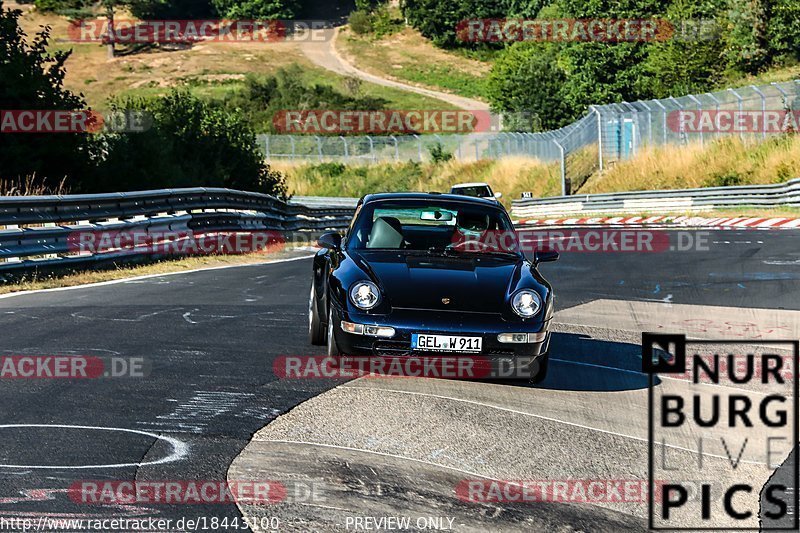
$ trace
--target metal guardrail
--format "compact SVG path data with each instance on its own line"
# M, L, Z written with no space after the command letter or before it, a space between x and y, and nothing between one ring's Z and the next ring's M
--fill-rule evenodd
M535 199L517 199L512 202L512 216L519 219L568 215L604 213L641 213L648 212L663 213L708 210L720 208L734 208L744 206L774 207L783 206L800 206L800 179L795 179L782 184L702 188L677 190L640 191L554 197Z
M355 205L345 202L317 202L310 205L293 201L287 203L269 195L219 188L191 188L83 195L0 197L0 272L22 271L44 267L75 266L155 255L149 250L131 250L92 254L76 253L73 237L77 234L91 232L128 232L140 235L153 235L169 232L200 234L219 232L250 232L264 230L279 232L319 231L344 228L349 224Z

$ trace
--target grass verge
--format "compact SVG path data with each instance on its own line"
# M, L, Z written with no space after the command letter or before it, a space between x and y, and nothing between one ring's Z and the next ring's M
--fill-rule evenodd
M519 197L522 191L531 191L536 196L552 196L560 193L559 167L557 163L546 164L534 159L518 158L508 158L499 160L483 160L476 162L460 162L452 160L445 163L422 163L412 162L349 166L339 163L299 164L271 161L271 167L286 173L289 190L296 195L358 197L369 193L391 191L432 191L447 192L453 184L468 182L489 182L494 190L504 193L503 202L510 207L511 199Z
M401 31L378 39L370 35L359 36L350 31L343 31L338 42L342 52L351 59L353 63L363 70L389 79L470 98L483 99L485 78L490 69L490 63L474 59L438 48L412 28L405 28Z
M582 194L645 190L692 188L718 186L780 183L800 176L800 136L791 134L772 138L762 142L747 142L734 137L724 138L705 145L695 144L687 146L666 146L642 151L634 158L615 164L601 173L594 173L578 191Z
M234 265L256 264L299 256L304 253L294 248L267 253L257 253L237 255L215 255L187 257L135 265L119 265L99 270L84 270L66 271L62 274L42 276L38 276L34 273L22 275L8 282L0 284L0 294L6 294L27 291L83 285L142 276L182 272L200 269Z

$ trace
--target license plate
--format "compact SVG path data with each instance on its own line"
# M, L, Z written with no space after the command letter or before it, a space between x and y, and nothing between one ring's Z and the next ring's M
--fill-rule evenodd
M482 348L482 337L452 336L442 335L412 334L411 347L414 350L434 351L445 352L480 352Z

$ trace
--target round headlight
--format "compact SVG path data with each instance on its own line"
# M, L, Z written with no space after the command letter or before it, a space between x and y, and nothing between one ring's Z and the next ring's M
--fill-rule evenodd
M378 288L373 282L365 281L354 283L350 290L350 298L354 305L364 310L373 309L380 301L380 294Z
M542 305L541 298L537 292L527 289L523 289L515 294L512 299L512 307L515 313L524 318L530 318L536 315L539 311Z

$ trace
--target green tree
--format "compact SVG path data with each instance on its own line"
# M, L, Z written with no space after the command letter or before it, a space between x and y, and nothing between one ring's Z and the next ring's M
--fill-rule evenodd
M5 9L0 0L0 110L83 110L87 108L81 95L77 95L64 88L64 64L71 53L64 51L47 52L51 29L45 28L30 41L19 25L20 11ZM0 138L0 179L18 179L33 175L40 179L60 180L65 177L70 180L79 179L90 169L92 154L91 138L84 133L1 133Z
M86 188L95 191L109 191L172 187L215 186L254 191L285 197L286 187L283 176L266 165L257 144L254 131L240 113L211 106L186 92L174 91L166 96L154 99L127 99L115 103L115 108L146 111L152 115L152 128L140 133L112 133L103 135L102 139L107 155L100 164L94 181L86 184Z
M765 67L769 61L768 36L768 14L766 0L729 0L727 8L727 26L724 31L727 43L726 50L727 63L731 67L746 73L756 73Z
M515 44L504 50L493 65L487 81L486 95L494 111L506 113L529 113L540 118L540 126L544 129L558 128L574 119L575 112L567 107L563 90L566 82L566 74L558 65L558 45L547 43L524 43Z
M800 61L800 2L796 0L774 0L769 4L768 15L767 39L771 55L779 60Z
M674 35L668 40L651 43L648 47L648 54L643 64L642 73L637 84L638 94L657 98L703 92L720 83L726 70L725 49L726 43L721 32L721 23L717 18L721 12L718 2L698 2L690 0L676 0L669 8L664 18L670 22L675 31Z
M212 3L220 16L234 19L238 18L249 19L289 19L294 18L300 9L300 4L298 0L212 0Z
M457 34L457 28L465 21L471 19L502 18L509 14L509 0L406 0L403 4L403 13L410 25L417 29L426 37L430 39L436 44L442 46L452 46L465 45L466 43L460 40Z

